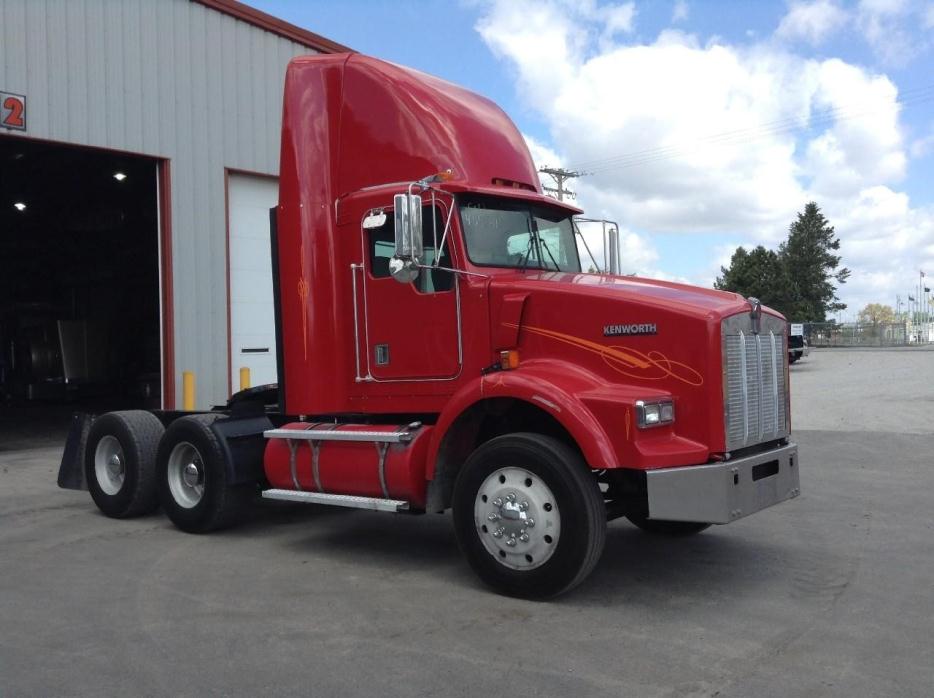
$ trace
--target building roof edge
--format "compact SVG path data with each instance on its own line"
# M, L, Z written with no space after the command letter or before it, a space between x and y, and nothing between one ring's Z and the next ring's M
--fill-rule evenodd
M259 10L236 0L190 0L250 24L315 50L326 53L337 53L353 51L352 49Z

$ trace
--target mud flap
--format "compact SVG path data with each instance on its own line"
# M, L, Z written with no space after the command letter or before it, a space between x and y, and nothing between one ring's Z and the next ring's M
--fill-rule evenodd
M84 472L84 455L89 431L94 417L85 413L74 413L72 420L60 466L57 483L60 488L79 490L88 490Z

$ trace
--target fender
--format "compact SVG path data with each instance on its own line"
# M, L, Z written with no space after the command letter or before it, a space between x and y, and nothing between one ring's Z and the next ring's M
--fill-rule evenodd
M473 380L452 396L439 416L429 447L426 480L433 480L441 444L450 427L463 412L480 401L492 398L513 398L533 404L549 414L566 429L578 445L591 469L615 468L619 466L614 448L603 427L590 410L576 395L597 390L602 384L598 377L569 362L550 359L536 359L523 364L517 369L491 373Z

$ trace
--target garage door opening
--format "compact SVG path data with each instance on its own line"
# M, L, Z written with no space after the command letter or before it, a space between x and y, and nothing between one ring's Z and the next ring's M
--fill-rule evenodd
M161 406L161 371L158 161L149 158L12 137L0 137L0 401L12 406L68 405L69 409L104 410Z

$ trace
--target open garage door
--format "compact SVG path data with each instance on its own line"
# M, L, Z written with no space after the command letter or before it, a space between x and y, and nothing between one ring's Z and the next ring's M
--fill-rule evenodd
M230 290L230 362L232 391L236 392L240 386L240 368L249 368L251 386L277 382L275 319L272 282L269 210L278 204L278 182L277 178L230 172L228 176L229 272Z
M159 245L156 159L0 135L0 395L7 404L28 405L68 404L70 409L102 410L160 406L161 390Z

